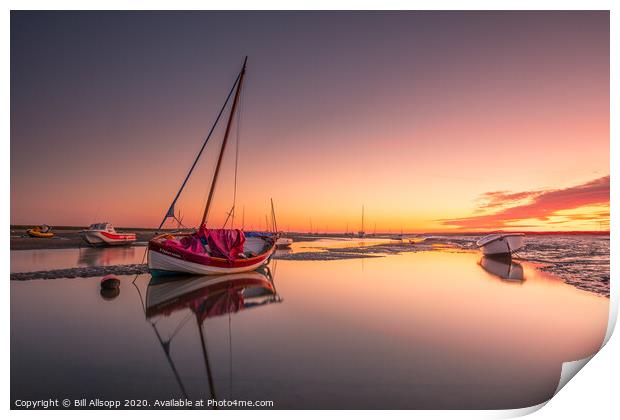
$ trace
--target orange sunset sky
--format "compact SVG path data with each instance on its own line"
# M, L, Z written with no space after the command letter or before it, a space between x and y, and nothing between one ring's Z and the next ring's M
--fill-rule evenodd
M117 226L157 227L201 145L240 68L244 55L250 56L241 105L237 222L245 208L245 228L264 229L270 198L274 199L280 229L302 231L315 230L337 232L360 229L361 207L365 206L366 230L416 232L492 230L608 230L609 224L609 12L198 12L12 12L11 17L11 224L83 225L105 220ZM223 131L218 128L177 207L186 226L199 222ZM232 183L237 127L235 123L209 222L220 227L232 202Z

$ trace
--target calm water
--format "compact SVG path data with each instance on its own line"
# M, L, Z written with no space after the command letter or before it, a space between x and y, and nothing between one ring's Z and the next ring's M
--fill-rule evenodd
M483 260L474 252L429 251L374 258L333 261L274 261L269 273L223 278L204 277L164 283L153 281L149 275L123 277L118 296L100 294L99 278L11 281L11 399L69 398L138 399L203 398L274 401L274 408L514 408L534 405L551 397L559 380L562 362L590 356L601 346L607 323L609 299L578 289L527 263L506 263ZM141 261L143 251L116 251L113 264ZM39 267L66 262L39 256ZM12 264L27 264L25 256L12 259ZM74 266L77 249L65 256ZM82 258L83 264L90 264L92 259Z
M134 247L86 248L62 249L24 250L11 250L11 272L13 273L59 269L78 267L87 267L104 266L124 264L137 264L142 262L146 248L144 246Z

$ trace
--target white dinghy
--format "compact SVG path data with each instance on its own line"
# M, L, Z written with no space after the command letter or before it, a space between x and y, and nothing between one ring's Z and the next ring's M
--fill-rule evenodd
M485 236L477 241L476 245L481 248L484 255L510 255L524 246L524 233L496 233Z

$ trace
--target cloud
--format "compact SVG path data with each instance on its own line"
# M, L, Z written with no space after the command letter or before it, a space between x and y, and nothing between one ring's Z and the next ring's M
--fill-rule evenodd
M509 207L526 201L530 201L545 191L531 191L517 192L515 193L507 191L496 191L494 192L488 192L481 195L478 200L478 207L475 212L477 213L496 209L502 207Z
M498 191L484 193L479 200L479 206L475 213L491 210L493 212L467 217L441 220L441 224L463 228L489 228L496 229L504 227L515 227L522 221L534 219L541 221L549 221L550 216L555 216L557 212L575 209L582 207L609 204L610 196L610 176L605 176L580 185L561 189L538 190L519 192ZM567 220L587 220L587 213L578 215L566 215ZM601 217L600 212L590 216L593 220Z

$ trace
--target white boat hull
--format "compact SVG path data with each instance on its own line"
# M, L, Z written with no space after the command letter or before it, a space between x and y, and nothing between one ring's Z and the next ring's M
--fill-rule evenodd
M506 235L500 237L481 246L482 251L484 255L509 255L516 251L520 249L524 246L524 235Z
M129 238L116 239L107 237L99 231L82 231L82 238L89 244L94 246L109 245L125 245L130 244L136 241L135 236L129 237L131 235L118 235L121 236L126 236Z
M204 265L184 260L163 254L149 249L148 254L148 264L149 270L155 270L176 273L184 273L202 275L216 275L242 273L255 270L266 263L270 255L254 264L242 267L219 267Z
M279 248L286 248L291 246L293 242L294 241L290 238L286 238L282 237L276 240L276 247Z

